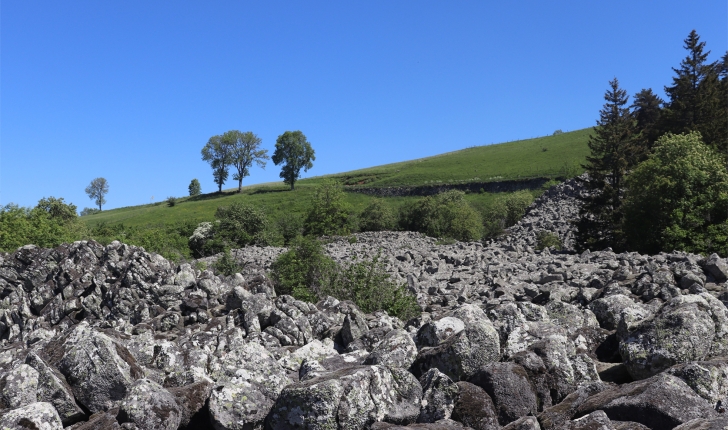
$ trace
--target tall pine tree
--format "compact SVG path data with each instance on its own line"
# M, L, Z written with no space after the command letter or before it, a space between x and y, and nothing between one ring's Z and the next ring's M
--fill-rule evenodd
M589 175L587 186L590 192L588 197L584 199L577 227L577 241L583 249L600 249L611 247L620 250L624 247L620 228L622 219L621 202L625 184L624 180L628 169L635 165L638 160L638 152L635 146L635 122L627 106L628 98L626 91L620 88L618 80L614 78L604 96L606 102L600 112L600 117L594 130L594 134L590 135L588 143L591 153L587 158L587 163L583 166Z
M640 160L645 160L654 143L660 135L660 122L662 111L663 100L650 89L644 89L634 95L632 106L632 113L635 123L637 136L636 141L639 152L638 156Z
M728 132L726 125L726 110L721 95L721 84L719 78L720 64L706 62L710 51L705 51L705 42L700 42L700 37L694 29L684 41L684 47L688 52L687 57L682 60L679 68L673 68L676 75L673 79L673 85L665 87L665 91L669 98L665 110L663 131L675 134L686 133L692 131L700 132L705 143L720 153L726 154L726 139Z

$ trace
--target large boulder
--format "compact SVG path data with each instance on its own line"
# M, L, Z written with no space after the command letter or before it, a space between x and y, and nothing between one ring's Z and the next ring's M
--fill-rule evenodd
M497 430L501 427L498 422L498 415L492 400L488 394L482 388L468 382L461 381L457 383L459 393L452 412L451 418L475 430Z
M517 364L509 362L500 362L486 365L479 369L468 381L484 389L493 401L498 415L498 420L501 425L506 425L526 415L535 415L538 411L538 404L536 390L523 367Z
M375 364L393 367L409 368L414 361L417 355L417 348L409 333L402 329L395 329L390 331L385 336L374 348L365 361L365 364Z
M0 381L0 387L2 391L2 401L5 407L16 409L38 401L37 395L38 381L38 372L32 367L26 364L22 364L7 373Z
M710 403L696 394L684 381L670 374L663 373L650 378L607 389L591 396L576 409L575 418L587 415L597 410L603 410L611 420L622 421L633 421L638 422L652 429L671 429L681 424L697 418L712 418L718 415Z
M175 430L179 427L181 419L181 412L174 396L160 385L147 379L139 379L132 384L121 404L118 417L120 422L134 423L139 430Z
M264 420L274 403L285 386L291 382L287 375L286 371L264 347L255 343L247 343L233 350L219 359L212 374L217 381L216 385L212 390L209 400L209 408L211 420L218 429L256 428L262 426Z
M425 423L433 423L439 420L450 418L456 400L459 392L459 387L452 380L435 368L431 368L419 379L423 389L422 405L418 419L418 422Z
M295 428L326 429L333 428L364 429L379 421L405 425L414 422L419 414L422 392L419 382L408 372L401 369L375 366L358 366L324 374L318 377L290 385L282 391L268 417L267 427L274 430Z
M466 380L476 373L481 366L500 360L501 356L499 335L492 323L478 306L470 305L464 305L452 313L454 316L465 323L465 329L455 334L437 346L422 348L412 366L412 370L415 376L420 376L433 367L444 373L454 381Z
M59 416L51 404L46 402L37 402L9 411L0 417L0 429L6 430L27 430L31 429L38 430L63 430L63 425Z
M71 329L60 338L49 343L42 352L47 362L57 368L65 377L72 390L75 399L93 413L110 409L118 405L126 395L129 388L135 380L143 377L143 372L127 349L118 341L105 334L93 329L83 321Z
M31 352L26 356L25 363L35 369L38 373L38 379L37 396L39 401L51 403L59 414L64 426L70 425L84 418L85 414L76 403L71 388L67 383L64 376L56 369L47 365L43 359L33 352Z
M631 376L635 379L643 379L654 375L676 364L704 360L708 357L725 354L727 338L725 338L728 319L728 309L719 301L707 293L697 295L678 296L665 304L653 319L646 320L620 340L620 353Z

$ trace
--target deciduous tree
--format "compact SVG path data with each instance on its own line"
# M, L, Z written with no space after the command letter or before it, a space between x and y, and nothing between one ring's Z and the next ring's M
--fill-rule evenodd
M213 170L214 181L218 186L218 192L222 192L222 187L229 175L229 166L232 162L232 151L230 145L223 139L222 135L216 135L211 137L201 151L202 159L210 164Z
M195 178L191 182L188 188L189 194L191 196L195 196L201 194L201 186L199 180Z
M254 162L261 168L265 168L266 160L270 159L267 149L259 149L262 141L258 136L251 132L241 132L237 130L231 130L223 134L223 139L230 149L231 153L231 163L237 170L232 179L239 181L238 193L241 192L243 179L250 174L249 170Z
M315 153L305 136L301 131L287 131L277 138L275 149L272 159L275 165L283 164L280 176L286 184L290 185L292 190L294 190L294 185L300 174L301 168L305 171L313 167L312 161L315 161Z
M93 180L85 190L90 199L91 199L99 206L99 210L102 210L102 205L106 203L105 196L109 192L109 187L108 183L106 179L102 177L98 177Z
M624 203L624 231L630 249L653 254L664 251L682 250L697 253L708 253L716 252L725 255L728 250L728 173L720 155L705 145L697 131L678 135L666 134L658 140L649 159L636 167L628 179L628 189Z

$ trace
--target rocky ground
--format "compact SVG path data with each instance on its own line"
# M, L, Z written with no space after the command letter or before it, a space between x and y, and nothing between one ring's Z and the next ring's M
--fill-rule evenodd
M399 429L724 429L728 424L724 409L728 394L728 266L724 259L675 252L651 256L605 250L581 253L534 252L536 232L543 229L557 233L569 249L574 243L569 221L577 215L578 183L571 181L551 189L532 206L523 220L498 242L437 245L435 240L415 233L391 232L358 234L356 243L342 237L327 244L329 254L342 262L381 253L389 272L416 294L424 314L406 323L381 312L365 315L352 303L331 298L314 305L277 295L264 273L282 249L249 247L234 253L246 266L242 273L225 279L186 263L177 267L156 254L116 242L107 246L83 241L49 250L28 246L0 257L0 429Z

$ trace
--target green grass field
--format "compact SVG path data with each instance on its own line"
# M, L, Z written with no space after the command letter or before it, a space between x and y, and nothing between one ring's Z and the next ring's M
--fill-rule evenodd
M166 202L114 209L80 218L90 227L103 223L110 224L122 223L127 226L157 226L182 222L196 222L213 220L217 207L229 205L239 201L262 207L273 221L285 213L304 213L315 187L324 178L335 178L348 186L414 186L430 184L497 181L523 178L546 177L552 178L574 176L583 172L580 167L589 151L586 143L592 128L559 135L470 148L425 158L301 180L296 183L296 189L292 193L284 183L263 184L244 187L242 193L238 194L236 189L227 190L220 194L207 194L191 198L180 198L175 206L168 207ZM348 202L358 214L373 197L357 193L346 193ZM468 200L476 207L483 207L493 196L485 193L468 195ZM413 197L386 198L393 208L398 208Z

